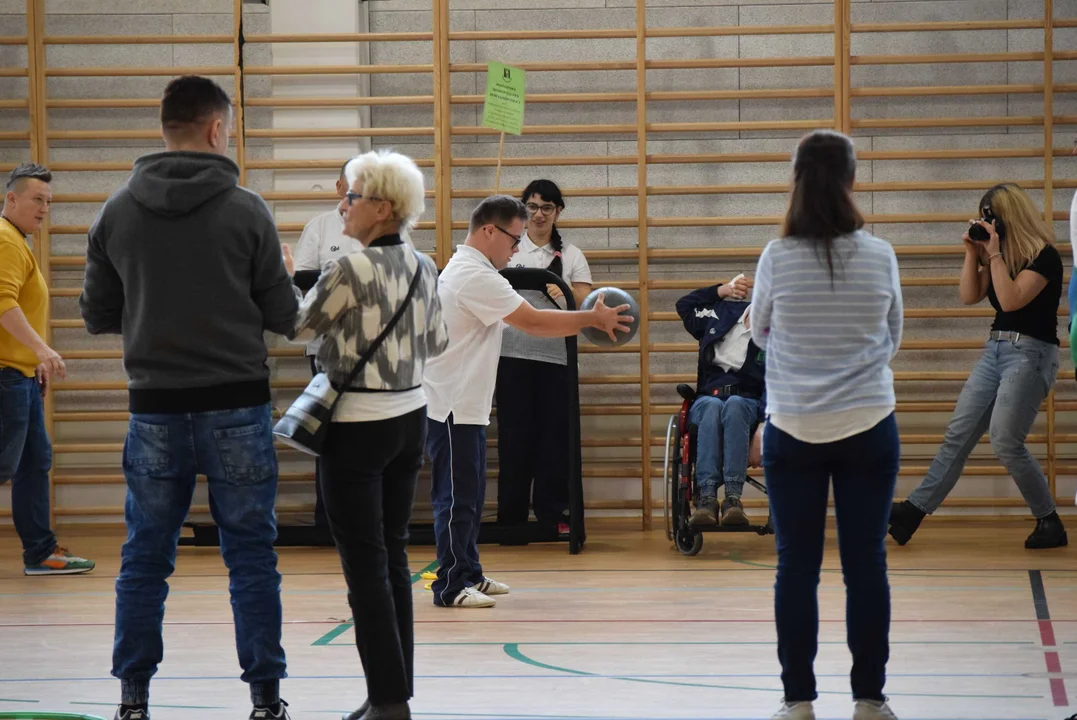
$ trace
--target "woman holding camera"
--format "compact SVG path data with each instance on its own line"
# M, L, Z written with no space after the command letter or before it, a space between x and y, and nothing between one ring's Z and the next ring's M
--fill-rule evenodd
M339 387L400 311L400 317L336 406L323 448L318 480L325 496L329 525L341 559L355 626L355 639L365 675L369 700L347 720L405 720L411 716L407 701L413 696L413 637L412 584L407 555L409 521L426 438L426 397L421 383L426 361L444 351L449 341L437 292L437 269L433 262L400 237L416 223L424 208L424 177L410 157L378 150L358 156L345 166L349 189L340 205L346 234L360 241L362 249L329 262L301 305L296 322L297 340L320 339L316 365Z
M1018 185L1006 183L991 188L980 201L980 220L970 221L970 229L963 237L966 252L958 290L963 304L972 305L987 297L996 314L985 350L961 392L943 442L922 483L904 502L893 505L889 533L901 546L907 543L927 513L932 515L956 484L970 453L988 429L992 448L1013 478L1038 523L1024 545L1031 550L1066 546L1067 536L1042 469L1024 442L1058 373L1057 312L1062 290L1063 267L1051 230L1027 194Z

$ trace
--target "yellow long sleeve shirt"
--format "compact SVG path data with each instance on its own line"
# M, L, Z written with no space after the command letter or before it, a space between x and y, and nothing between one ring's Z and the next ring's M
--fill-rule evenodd
M30 325L41 337L45 338L48 304L48 289L43 276L22 232L5 218L0 218L0 316L17 307L21 308ZM0 326L0 366L16 369L28 377L33 377L39 361L34 352L17 340L4 328Z

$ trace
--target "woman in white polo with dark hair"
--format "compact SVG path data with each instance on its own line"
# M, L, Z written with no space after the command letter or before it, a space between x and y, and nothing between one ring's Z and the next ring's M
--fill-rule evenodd
M567 534L568 478L570 473L569 432L572 406L566 342L564 338L536 337L510 326L504 329L495 396L498 426L498 522L503 525L526 523L532 505L538 522L556 529L559 534ZM541 179L530 182L520 197L528 213L526 231L508 267L546 269L560 277L571 290L578 308L593 287L590 270L582 250L564 240L555 224L566 206L559 186L549 180ZM567 306L558 285L550 283L545 292L529 290L519 292L534 308L563 309Z

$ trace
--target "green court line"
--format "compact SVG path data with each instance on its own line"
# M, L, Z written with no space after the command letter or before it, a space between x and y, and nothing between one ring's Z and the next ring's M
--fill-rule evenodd
M312 643L312 646L329 646L332 641L352 628L354 624L351 617L348 620L340 624ZM438 562L434 560L410 577L412 586L419 581L423 573L434 570L438 567Z
M179 705L161 705L153 702L153 708L158 709L201 709L228 710L228 707L220 706L201 706ZM68 703L74 705L115 707L117 703L91 702L80 702L72 701Z
M959 579L970 578L998 578L999 572L1014 572L1027 573L1027 570L1009 570L992 573L965 573L957 574L953 572L944 570L934 571L930 573L905 571L889 568L887 572L888 577L919 577L937 579L951 577ZM758 569L777 570L776 565L751 561L743 559L738 551L734 550L729 553L728 558L730 562ZM821 568L821 574L842 574L842 568ZM1046 574L1050 572L1063 573L1071 571L1042 571ZM940 590L947 590L952 588L940 588Z
M0 698L0 702L15 703L22 703L33 704L38 703L41 701L35 700L16 699L4 698ZM0 717L3 717L3 713L0 713Z
M606 676L611 679L637 683L725 690L735 690L774 693L781 689L722 685L639 678L628 676ZM519 643L506 643L503 647L505 654L515 660L534 667L577 676L603 677L595 673L547 664L533 659L523 654L519 649ZM951 698L1016 699L1043 699L1044 695L1004 695L958 694L908 693L891 693L892 696ZM819 694L848 695L848 690L841 691L819 691Z

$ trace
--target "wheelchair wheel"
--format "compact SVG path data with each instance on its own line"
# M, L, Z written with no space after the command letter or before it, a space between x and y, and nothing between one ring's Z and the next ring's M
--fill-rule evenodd
M663 499L665 527L666 535L668 540L674 540L673 532L678 523L677 518L673 516L676 512L676 500L674 496L677 491L677 484L679 473L679 415L671 415L667 427L663 473L664 485Z
M683 523L676 531L674 541L678 550L685 556L689 557L697 555L701 550L703 543L703 535L700 533L694 533L688 528L687 523Z

